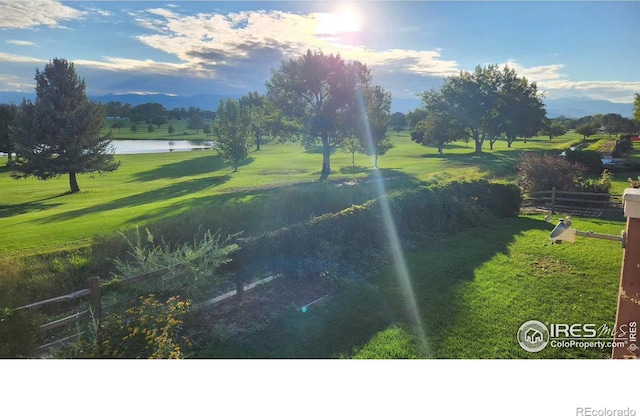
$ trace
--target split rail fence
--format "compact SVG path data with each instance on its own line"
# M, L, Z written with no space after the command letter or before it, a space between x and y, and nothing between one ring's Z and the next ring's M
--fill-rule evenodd
M553 214L560 213L565 213L584 216L599 217L607 213L621 213L623 208L622 194L579 192L562 191L552 188L552 190L527 193L523 195L523 210L527 211L536 210Z
M89 288L26 305L17 308L14 310L31 309L41 309L47 307L52 307L64 316L40 325L40 335L47 341L36 348L34 354L39 357L55 348L62 347L80 337L84 331L79 329L81 323L85 324L94 319L100 320L102 315L115 309L132 304L137 298L133 297L110 304L104 305L105 288L120 290L125 287L148 280L162 277L172 269L164 268L115 282L101 282L100 278L96 276L89 278ZM236 290L227 290L234 286L230 280L226 280L218 291L219 295L208 300L194 305L191 310L196 310L235 296L242 297L243 292L251 290L257 286L273 280L276 276L270 276L249 284L241 283L235 283ZM71 326L76 323L75 329Z

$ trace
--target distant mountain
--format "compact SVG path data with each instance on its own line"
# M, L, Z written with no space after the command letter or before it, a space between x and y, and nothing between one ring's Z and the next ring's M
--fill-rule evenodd
M181 108L198 107L203 110L215 111L221 99L232 98L239 98L239 96L224 96L218 95L202 94L191 96L177 96L162 94L106 94L108 95L90 97L90 99L105 103L111 101L118 101L124 104L128 103L134 106L141 104L152 102L161 103L166 109Z
M596 114L616 113L626 118L631 118L633 111L633 103L616 103L605 100L594 100L586 98L563 98L561 99L554 99L544 100L547 111L547 117L552 118L563 116L569 118L578 118Z
M156 102L162 104L166 109L197 107L203 110L215 111L218 106L220 99L232 98L236 99L240 96L228 96L209 94L202 94L191 96L175 96L163 94L108 94L100 96L90 96L90 99L102 102L117 101L128 103L133 106L150 102ZM563 98L561 99L550 99L544 100L549 118L561 116L569 118L578 118L595 114L615 113L631 119L633 111L633 103L616 103L605 100L594 100L586 98ZM392 112L399 112L406 113L420 107L421 101L417 98L393 98L392 103ZM23 98L35 100L35 93L0 92L0 103L20 103Z
M92 100L104 103L111 101L118 101L124 104L128 103L134 106L141 104L152 102L156 102L162 104L166 109L181 108L198 107L203 110L209 110L214 111L217 109L220 99L233 98L239 98L239 96L227 96L207 94L203 94L191 96L175 96L163 94L109 94L100 96L88 96ZM31 100L35 100L35 93L4 92L0 92L0 103L21 103L24 98Z

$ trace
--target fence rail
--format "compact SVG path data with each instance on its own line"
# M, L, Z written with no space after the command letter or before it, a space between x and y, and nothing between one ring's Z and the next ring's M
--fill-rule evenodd
M43 324L39 328L42 334L51 330L63 327L94 316L100 319L103 311L111 310L116 306L131 303L131 299L104 306L102 301L104 289L109 288L121 288L150 279L154 279L166 275L169 271L186 267L182 264L169 268L165 268L149 272L129 278L120 280L101 282L100 278L96 276L90 278L89 288L22 306L13 310L38 309L44 306L88 298L88 303L84 305L82 309L71 314ZM226 299L237 296L241 299L242 294L262 284L267 283L276 278L276 276L271 276L249 284L242 283L236 284L236 290L232 290L196 305L192 308L195 310L212 305ZM50 339L45 343L35 348L35 353L41 355L46 353L55 347L59 347L78 338L82 332L71 335L65 334L63 338ZM67 314L71 308L67 308Z
M587 216L600 216L606 212L617 212L623 209L622 194L564 191L560 191L553 187L552 190L531 192L523 195L523 210L530 210L532 209L545 211L554 214L557 212L579 214Z

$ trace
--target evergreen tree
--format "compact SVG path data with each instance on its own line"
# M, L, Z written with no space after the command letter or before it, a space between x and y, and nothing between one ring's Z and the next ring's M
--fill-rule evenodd
M80 192L76 175L84 173L102 173L116 170L120 163L115 161L110 136L102 136L100 132L105 123L105 112L102 105L87 100L85 81L77 76L74 65L63 59L54 58L42 71L36 69L36 103L24 100L21 105L15 130L15 149L16 157L10 165L14 171L12 177L19 178L33 176L41 180L45 180L65 174L69 175L70 193Z

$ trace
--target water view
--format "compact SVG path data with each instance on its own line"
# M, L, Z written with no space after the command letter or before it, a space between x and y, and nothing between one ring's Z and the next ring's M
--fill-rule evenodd
M115 154L129 154L152 153L160 153L178 151L203 150L212 148L212 143L210 142L183 140L174 140L170 141L162 140L113 140L112 142L115 148Z

